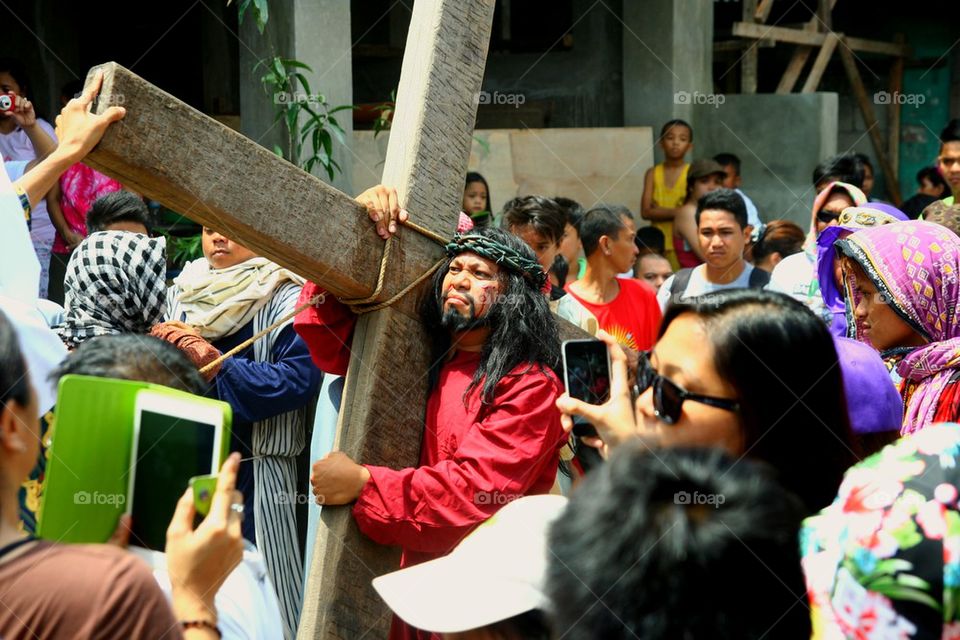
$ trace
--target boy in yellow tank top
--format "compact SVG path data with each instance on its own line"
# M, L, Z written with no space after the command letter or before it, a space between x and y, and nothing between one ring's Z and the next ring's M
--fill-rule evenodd
M641 203L641 216L663 232L666 239L673 239L673 218L686 198L688 164L684 161L685 155L693 148L693 136L692 127L685 121L678 119L667 121L662 127L659 142L665 154L664 161L647 170L644 180L644 186ZM680 269L672 242L667 242L664 255L669 260L675 271Z

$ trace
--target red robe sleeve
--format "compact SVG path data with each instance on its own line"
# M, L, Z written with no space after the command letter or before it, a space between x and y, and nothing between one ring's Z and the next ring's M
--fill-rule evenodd
M295 318L294 327L308 347L312 360L321 371L341 376L346 373L350 355L350 344L357 317L344 305L318 285L308 281L303 287L298 302L298 307L315 295L324 295L323 301L301 311Z
M401 546L406 550L429 553L446 553L478 524L488 519L507 502L530 493L547 493L554 482L564 436L555 402L561 391L559 383L554 376L536 372L504 378L492 411L470 428L451 457L431 466L393 470L385 467L367 466L371 474L352 512L361 531L380 544Z
M960 379L956 373L944 388L938 400L938 404L934 416L933 423L948 422L956 422L960 421Z

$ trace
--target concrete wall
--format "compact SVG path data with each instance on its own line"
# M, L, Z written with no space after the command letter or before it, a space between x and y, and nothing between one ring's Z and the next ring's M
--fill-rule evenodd
M519 109L508 106L479 105L477 128L607 127L623 125L622 78L622 42L621 0L598 2L594 0L573 0L573 47L569 50L552 51L547 53L512 53L491 51L488 56L482 88L485 92L522 96L523 105ZM363 57L354 60L355 102L374 104L389 100L390 91L398 86L401 57ZM410 12L403 3L395 3L386 19L390 21L391 46L402 48ZM637 0L625 0L628 5Z
M701 105L695 109L694 126L696 131L693 158L711 157L719 152L733 152L742 160L743 191L754 200L763 220L789 219L808 229L814 194L811 178L816 163L837 152L838 96L833 93L782 95L767 94L745 95L726 95L723 104L716 107Z
M607 127L623 125L622 72L620 2L597 3L592 0L573 0L573 46L571 50L545 53L511 54L494 52L489 55L483 83L483 91L517 92L524 96L526 106L539 108L543 113L540 118L533 114L524 117L528 127ZM516 117L510 122L510 111L481 108L478 114L478 128L523 127Z
M273 96L267 95L260 81L263 69L253 70L261 59L274 55L294 58L294 8L292 4L274 3L270 8L269 19L263 34L259 33L251 8L240 27L238 34L245 46L241 46L239 52L239 70L240 124L242 133L267 148L285 144L285 136L282 124L274 122L274 107Z
M470 170L479 171L490 183L491 204L495 212L499 212L505 202L518 195L534 194L571 197L587 208L601 202L623 204L638 216L644 173L652 164L653 130L648 127L623 128L492 130L476 131L469 166ZM354 187L359 191L379 182L389 134L384 133L374 139L373 132L359 131L354 134Z
M240 88L241 132L266 147L285 146L285 130L282 124L274 122L275 112L274 97L266 95L260 81L263 71L252 72L257 60L275 55L295 58L311 66L314 72L304 72L314 94L323 94L331 106L352 103L351 57L350 52L350 4L342 0L315 0L310 2L272 3L268 22L264 34L259 34L251 11L240 29L240 38L249 45L240 48ZM352 192L352 164L349 154L352 132L352 117L342 112L337 120L346 131L347 148L335 142L334 157L344 170L332 182L322 168L315 168L314 174L345 192Z
M660 126L664 121L674 118L692 120L698 96L708 96L713 89L712 68L713 40L713 3L700 0L647 0L643 2L624 0L622 37L624 125ZM688 99L678 98L684 92Z
M295 2L295 52L298 59L310 65L314 71L305 74L314 92L323 94L330 107L353 104L351 41L350 25L350 3L344 0L313 0L309 2ZM345 193L353 193L352 178L352 159L350 148L352 142L353 120L351 111L343 111L334 116L345 132L346 145L339 144L335 138L333 148L333 157L342 170L331 182L321 168L313 172Z
M216 3L206 6L207 10L200 10L201 40L200 44L202 59L198 61L202 66L203 111L208 114L229 114L234 116L240 113L240 100L238 82L242 75L250 73L249 69L239 69L238 51L247 44L241 44L229 29L236 27L236 8L232 5L228 7L225 3Z

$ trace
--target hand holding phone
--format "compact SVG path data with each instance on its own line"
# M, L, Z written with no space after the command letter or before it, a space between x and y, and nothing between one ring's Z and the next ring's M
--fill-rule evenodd
M564 342L562 346L565 386L570 397L594 405L601 405L609 400L611 383L609 358L607 346L603 341L592 340L569 340ZM598 435L596 428L585 419L579 416L573 416L573 434L579 437Z
M198 514L205 517L209 512L215 490L217 484L218 474L210 474L191 477L189 481L189 486L192 491L194 506Z
M225 442L229 441L229 427L223 407L218 403L201 397L150 390L142 390L137 393L129 478L128 505L133 521L131 543L154 550L164 549L167 525L186 486L197 476L212 476L216 486L216 471L225 456ZM195 489L202 494L204 487L212 498L209 481L201 479Z
M564 344L565 380L568 392L557 399L557 407L562 413L561 419L566 430L571 431L578 422L586 422L595 427L599 438L584 440L591 446L598 446L601 441L606 446L613 446L620 442L637 436L637 418L628 378L627 357L615 338L602 331L597 331L598 341L586 341L592 343L588 348ZM604 393L596 393L603 389L603 383L595 378L592 388L595 393L587 393L577 388L574 367L578 351L584 349L594 350L593 361L597 360L599 351L603 350L605 355L601 362L607 362L609 384Z

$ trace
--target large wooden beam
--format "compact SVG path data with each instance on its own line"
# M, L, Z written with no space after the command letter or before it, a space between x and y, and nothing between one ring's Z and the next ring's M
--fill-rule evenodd
M787 94L791 93L798 80L813 49L813 47L801 45L796 47L793 53L786 69L775 91L776 94Z
M766 23L772 8L773 0L760 0L756 7L754 15L754 21L761 23Z
M827 33L781 27L770 26L748 22L738 22L733 25L733 35L741 37L757 39L768 38L776 41L816 47L822 46L826 39ZM906 57L910 56L910 48L906 44L885 42L845 36L843 41L850 50L860 52Z
M856 61L851 51L847 48L840 46L840 52L844 67L860 109L877 158L883 172L890 195L896 206L902 201L898 182L884 147L879 125L865 87L856 65Z
M812 46L800 45L795 48L787 67L774 93L782 95L791 93L803 70L807 61L813 50ZM820 6L818 3L818 13L806 23L804 25L804 30L814 32L823 31L821 21L819 18L819 10ZM830 9L835 4L836 0L830 0Z
M126 106L127 117L112 126L84 162L192 220L215 229L264 256L328 288L338 296L363 297L373 292L383 247L363 209L354 200L239 133L205 115L112 61L94 68L88 75L88 83L97 69L105 71L104 83L93 110L100 113L110 105ZM434 243L411 232L405 240L408 250L427 251ZM416 268L399 260L393 267L400 279L417 277Z
M831 58L839 40L838 35L831 31L820 49L805 83L800 93L811 93L816 91L818 87L823 74Z
M832 18L832 11L835 0L818 0L817 10L815 16L818 26L817 31L827 32L831 31L833 27Z
M457 222L476 113L475 97L481 88L495 0L418 0L413 6L391 134L382 181L397 187L401 203L412 212L417 212L419 221L439 233L452 235ZM350 366L347 374L335 447L364 463L402 468L417 466L425 415L429 339L419 321L390 308L360 317L354 336ZM371 578L397 568L397 553L373 544L358 531L349 507L324 508L306 589L299 638L336 638L385 637L390 618L389 611L371 588ZM399 253L404 261L421 271L442 255L441 247L412 252L407 244L414 235L401 230ZM392 386L402 397L384 391Z

